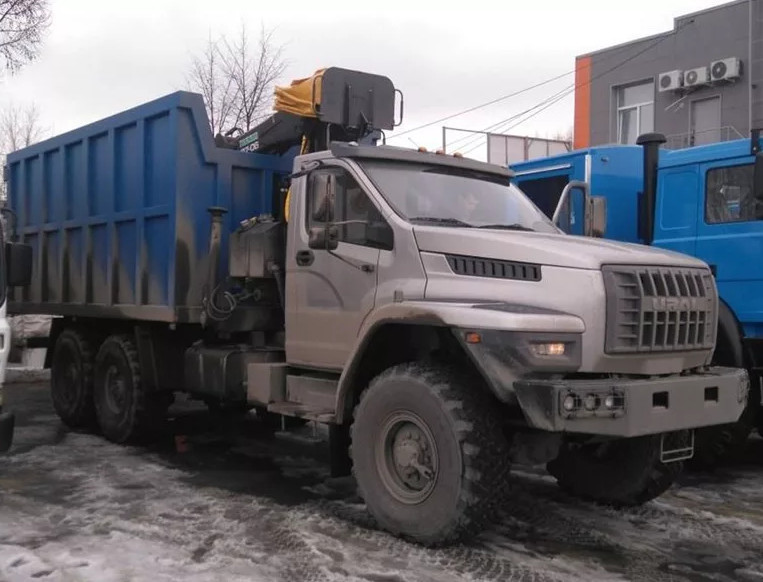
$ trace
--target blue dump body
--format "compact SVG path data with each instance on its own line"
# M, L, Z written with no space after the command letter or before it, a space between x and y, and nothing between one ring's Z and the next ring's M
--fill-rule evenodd
M214 205L226 208L219 273L227 273L227 234L235 230L241 220L266 213L279 215L278 183L281 177L291 171L292 158L240 152L215 146L201 95L177 92L8 155L7 166L9 206L17 212L17 235L35 248L32 285L11 295L10 312L130 318L166 322L199 322L203 286L206 282L210 217L206 209Z
M652 245L698 257L714 268L721 298L731 310L747 338L763 338L763 207L755 198L752 180L754 160L750 140L741 139L676 150L660 149ZM572 180L588 181L592 196L605 196L607 205L606 238L628 242L644 243L638 232L639 214L639 194L643 189L643 149L638 146L614 146L582 149L561 155L514 164L510 168L517 173L513 181L550 217L565 183ZM574 192L573 217L560 227L572 234L582 234L582 198L579 192Z

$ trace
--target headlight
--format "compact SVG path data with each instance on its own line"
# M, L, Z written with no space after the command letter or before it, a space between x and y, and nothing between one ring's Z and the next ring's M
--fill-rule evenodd
M565 356L566 347L564 343L557 342L555 343L532 343L531 346L536 355L541 357L556 356Z
M563 403L563 407L565 411L570 412L574 411L577 407L577 400L575 396L570 394L564 397Z
M556 333L545 332L481 329L458 329L453 331L459 336L460 341L472 354L476 360L486 366L493 363L510 367L515 377L521 376L529 372L573 372L579 369L582 357L582 335L577 333L560 332Z

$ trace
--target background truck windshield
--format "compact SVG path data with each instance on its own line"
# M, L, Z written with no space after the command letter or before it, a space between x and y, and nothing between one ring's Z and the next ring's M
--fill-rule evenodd
M508 228L550 233L561 232L519 189L500 176L432 164L364 160L361 164L366 173L397 213L406 219L415 222L419 221L450 226Z

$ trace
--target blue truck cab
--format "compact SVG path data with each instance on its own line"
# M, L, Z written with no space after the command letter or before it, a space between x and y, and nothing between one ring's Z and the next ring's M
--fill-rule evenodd
M716 278L721 304L716 361L748 369L754 386L761 386L761 362L763 358L763 187L763 162L759 132L754 130L750 138L674 150L659 147L664 140L658 133L641 137L638 145L615 145L585 148L555 156L531 160L510 165L515 174L513 182L525 192L547 216L552 217L566 185L578 181L587 184L587 191L570 191L556 222L565 232L575 235L591 234L586 227L585 198L604 200L603 237L613 240L651 245L695 256L709 264ZM760 389L751 393L747 410L736 429L738 440L745 438L755 424L762 429L761 401L763 394Z

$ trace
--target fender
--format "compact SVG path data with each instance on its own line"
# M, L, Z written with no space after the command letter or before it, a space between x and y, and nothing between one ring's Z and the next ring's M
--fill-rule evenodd
M359 340L340 376L336 400L336 419L339 424L344 422L352 403L355 380L363 356L378 330L389 324L417 325L444 328L467 328L515 331L558 332L582 333L586 330L582 318L564 312L530 306L500 302L489 302L450 300L435 301L420 300L389 303L375 310L365 321L358 335Z

